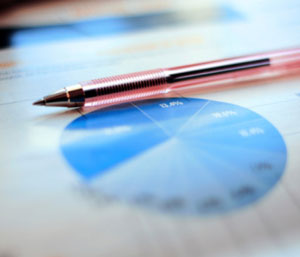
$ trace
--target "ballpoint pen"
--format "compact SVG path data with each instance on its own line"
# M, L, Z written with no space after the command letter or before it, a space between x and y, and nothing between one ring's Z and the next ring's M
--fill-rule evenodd
M295 48L284 50L225 59L170 68L152 70L120 75L104 78L96 79L66 87L33 103L35 105L73 107L111 105L145 99L152 97L165 95L170 92L187 92L190 90L200 90L211 88L216 88L225 85L237 84L243 82L256 81L288 75L300 73L300 48Z

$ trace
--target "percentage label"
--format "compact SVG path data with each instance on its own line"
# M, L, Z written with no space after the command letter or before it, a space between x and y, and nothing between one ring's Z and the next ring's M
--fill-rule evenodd
M227 111L217 112L212 113L212 116L216 118L224 118L232 116L235 116L239 114L235 111L229 110L225 110Z
M256 164L251 167L252 170L257 171L271 171L273 169L273 165L271 163L265 162L260 162Z
M129 126L115 126L117 127L106 128L102 129L102 132L106 135L111 135L118 134L126 132L131 131L132 128Z
M248 137L257 135L264 134L264 130L261 128L257 127L253 127L248 129L243 129L239 130L238 134L239 133L242 137Z
M184 103L178 100L179 101L172 101L168 103L164 103L158 105L163 108L167 108L179 106L183 105Z

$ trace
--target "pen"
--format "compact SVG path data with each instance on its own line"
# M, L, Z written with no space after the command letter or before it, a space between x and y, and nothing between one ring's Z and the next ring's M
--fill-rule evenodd
M190 90L198 90L212 88L217 88L226 85L234 85L238 83L256 81L288 75L300 73L300 48L294 48L285 50L225 59L176 67L171 68L157 69L91 80L66 87L33 103L35 105L54 106L73 107L110 105L140 100L163 95L173 91L178 92L187 92Z

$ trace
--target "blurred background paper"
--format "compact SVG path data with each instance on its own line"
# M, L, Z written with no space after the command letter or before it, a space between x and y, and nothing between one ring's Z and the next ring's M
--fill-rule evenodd
M300 140L300 80L296 78L266 82L247 87L222 90L196 95L175 95L170 98L136 103L96 111L41 108L30 105L34 100L67 85L90 79L161 67L167 67L298 46L300 45L300 3L296 1L235 1L68 1L16 1L1 9L0 22L0 140L1 144L0 171L0 257L150 256L299 256L300 222L299 160Z

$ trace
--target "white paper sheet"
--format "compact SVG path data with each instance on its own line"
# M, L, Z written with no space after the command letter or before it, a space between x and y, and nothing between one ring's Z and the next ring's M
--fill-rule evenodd
M221 11L205 20L160 26L154 28L104 36L89 36L8 48L0 50L0 140L1 144L0 175L0 256L24 257L77 256L249 256L299 256L300 222L299 160L300 138L300 78L260 83L253 86L225 90L196 95L175 96L147 106L140 103L130 105L114 113L107 110L100 111L94 118L88 110L69 110L61 108L45 108L30 105L33 101L67 85L94 78L160 67L167 67L300 45L299 30L300 26L299 11L300 7L297 1L283 1L243 3L233 1L213 4L212 10ZM233 177L229 166L240 167L248 176L247 155L257 151L253 158L267 155L269 162L253 162L254 170L269 170L278 179L254 199L240 203L236 202L211 212L181 206L183 200L194 205L199 197L207 204L208 194L215 191L231 197L237 191L231 191L240 181L252 183L252 190L263 189L268 180L258 180L250 175L247 181L240 170L237 177ZM215 141L196 141L200 139L199 129L189 130L193 126L203 125L211 113L216 120L245 113L262 123L238 128L239 140L234 141L233 148L246 138L264 136L262 140L271 144L264 146L272 152L266 154L262 148L234 150L237 156L226 155L232 147ZM216 155L215 160L210 162L211 169L207 169L204 157L211 158L207 150L224 153L223 159ZM233 124L225 119L223 127L214 133L222 139L231 133L225 129ZM143 189L147 189L156 202L151 204L143 194L142 204L137 201ZM98 159L92 158L95 153L106 158L108 168L104 168ZM80 163L80 158L88 158L88 154L80 155L91 146L91 159ZM187 8L181 16L196 15L193 10ZM203 162L198 161L194 153L198 152ZM282 163L280 158L286 158L286 165L279 167ZM268 135L263 125L275 134ZM127 111L137 116L131 120ZM128 123L114 120L128 118ZM183 126L187 133L177 133ZM214 163L224 168L217 171ZM214 111L204 114L211 106ZM264 147L258 139L255 144ZM89 178L86 172L95 172ZM279 143L272 148L272 141ZM184 141L189 132L189 141ZM95 163L96 171L91 168Z

